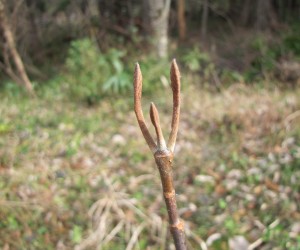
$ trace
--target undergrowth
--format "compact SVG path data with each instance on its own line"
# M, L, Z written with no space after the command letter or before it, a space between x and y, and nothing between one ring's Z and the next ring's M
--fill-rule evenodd
M138 129L135 119L130 95L117 100L103 99L91 107L64 97L63 93L55 89L40 89L36 98L31 99L16 90L8 89L1 95L0 116L0 247L14 249L93 249L101 245L103 249L164 249L171 244L167 226L167 215L160 192L159 176ZM183 107L174 168L180 213L186 223L188 243L191 249L201 249L204 243L210 249L228 249L229 243L237 236L242 236L249 244L260 241L261 249L297 249L299 245L299 167L300 151L299 108L299 90L265 89L261 87L236 84L215 93L196 86L186 86L183 92ZM157 101L160 112L167 113L161 117L162 127L168 127L171 104L163 98L164 94L159 92L150 99ZM183 84L193 80L183 77Z

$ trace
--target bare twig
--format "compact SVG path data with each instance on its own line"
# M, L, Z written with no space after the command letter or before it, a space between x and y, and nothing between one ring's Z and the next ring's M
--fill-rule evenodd
M142 111L141 105L142 85L142 76L138 63L136 66L134 76L134 100L135 105L134 107L137 119L143 135L154 155L155 161L160 173L164 197L169 217L170 230L174 240L175 246L177 250L186 250L186 246L183 221L181 221L178 214L173 179L173 154L178 131L180 112L180 74L175 59L172 62L170 74L172 91L173 91L173 112L170 137L169 136L168 147L166 147L160 124L158 112L154 104L151 102L150 111L150 116L157 135L157 146L151 136L146 125Z
M17 50L13 33L9 24L8 19L5 12L5 4L4 0L0 0L0 26L2 30L3 36L6 42L12 59L13 59L14 63L19 75L20 79L21 79L24 86L30 95L34 95L34 92L33 87L29 79L27 74L22 60Z
M287 116L284 121L285 126L286 130L289 130L290 128L291 122L295 119L300 116L300 110L298 110L294 112Z
M253 250L260 246L263 242L264 242L262 238L257 239L255 242L254 242L248 246L247 250Z
M138 239L138 237L142 231L145 227L146 226L144 222L143 224L140 224L135 230L126 248L126 250L130 250L134 248L134 246Z

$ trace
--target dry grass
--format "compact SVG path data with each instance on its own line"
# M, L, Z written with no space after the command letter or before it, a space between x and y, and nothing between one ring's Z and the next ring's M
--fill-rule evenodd
M172 246L167 226L167 216L161 195L159 176L136 123L130 99L111 103L107 100L92 108L57 99L55 107L50 99L18 100L3 98L0 105L0 188L0 247L6 249L91 249L162 249ZM234 85L218 93L214 93L194 87L184 88L182 100L182 116L176 149L177 157L174 164L175 181L181 216L185 220L189 247L195 249L228 249L229 240L233 241L234 236L241 235L250 243L259 244L259 249L296 249L299 241L299 186L300 180L299 163L300 153L299 144L300 134L299 127L300 89L281 91L277 89L270 90L242 85ZM166 100L158 94L155 100L162 113L171 110L171 100ZM161 115L162 127L166 128L171 114Z

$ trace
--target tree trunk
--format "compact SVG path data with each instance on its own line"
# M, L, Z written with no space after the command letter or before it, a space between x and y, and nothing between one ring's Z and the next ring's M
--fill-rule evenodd
M242 8L241 22L243 26L247 26L248 23L250 18L251 8L251 0L246 0L245 2L244 0L243 10Z
M207 28L208 12L208 0L204 0L203 3L203 11L202 16L201 31L202 39L205 40L206 38Z
M275 13L271 0L257 0L256 19L255 25L258 30L266 30L276 26L277 22L276 14Z
M177 0L177 12L179 36L180 40L185 40L186 36L186 27L185 10L185 0Z
M159 58L166 58L168 55L168 20L169 16L170 4L171 0L145 0L145 5L146 9L145 10L147 14L147 19L148 21L145 26L148 26L149 22L149 34L150 32L152 42L155 52Z
M0 0L0 25L2 29L4 38L5 38L7 45L8 50L13 60L18 73L23 85L30 94L33 94L33 88L25 70L25 68L21 58L16 48L16 47L13 34L9 26L5 12L5 7L4 0Z
M30 31L29 37L31 48L34 48L34 51L31 51L31 53L34 52L34 53L40 51L41 49L41 33L39 29L39 27L36 21L37 12L35 0L26 0L25 3L27 7L27 12L26 19L27 17L29 22L31 33Z

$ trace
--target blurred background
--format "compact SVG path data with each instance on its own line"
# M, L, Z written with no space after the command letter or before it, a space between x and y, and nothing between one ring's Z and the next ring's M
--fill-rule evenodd
M132 81L135 62L139 62L143 75L143 96L144 112L148 119L148 106L152 100L157 104L165 136L170 132L172 94L169 84L170 61L175 57L182 75L182 111L177 145L175 151L174 174L180 216L184 219L189 249L229 249L233 250L258 249L300 249L300 43L300 2L296 0L175 0L130 0L126 1L104 0L0 0L0 248L5 250L18 249L175 249L168 228L168 218L161 192L160 178L152 156L138 127L133 109Z

